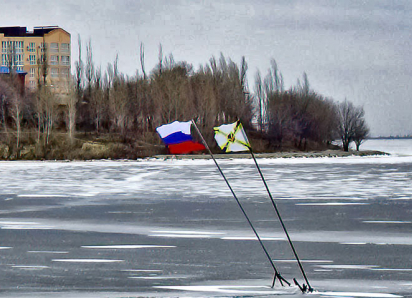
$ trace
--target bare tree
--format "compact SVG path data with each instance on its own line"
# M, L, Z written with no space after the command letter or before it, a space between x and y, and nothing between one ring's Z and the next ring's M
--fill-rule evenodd
M90 100L92 89L92 84L94 77L95 73L95 69L93 59L93 54L91 40L90 38L88 42L86 45L86 60L85 73L87 84L87 95L89 100ZM81 58L79 56L79 62Z
M258 122L260 131L263 132L264 112L264 104L265 106L264 99L264 93L262 83L263 85L261 76L260 71L257 71L256 75L255 76L255 90L256 98L258 102Z
M91 94L90 102L91 116L95 125L95 129L98 134L100 132L101 124L106 106L104 98L105 100L103 89L104 88L102 74L100 66L95 72L94 77L94 81Z
M76 92L78 100L80 100L82 95L82 94L83 74L84 70L82 59L82 53L81 55L82 50L81 39L80 35L78 35L78 53L79 51L78 61L75 62L75 84Z
M3 123L5 131L7 131L7 126L6 113L8 113L13 121L16 131L16 148L18 152L20 146L21 132L21 128L23 116L23 108L25 103L24 99L24 95L21 89L21 84L15 74L11 73L9 77L5 80L0 80L0 95L2 103L2 113ZM8 107L6 112L6 106Z
M67 82L68 95L67 108L67 120L68 136L71 143L73 144L76 127L76 119L77 109L76 107L78 100L75 88L73 84L73 82Z
M276 61L273 58L271 61L271 66L268 70L267 74L264 79L263 81L263 85L262 96L264 97L263 102L264 103L263 110L266 111L270 108L266 105L269 105L269 97L270 97L274 94L278 94L283 93L284 89L283 77L281 73L278 68ZM264 122L268 123L271 122L271 119L267 119Z
M281 148L284 141L288 136L293 135L296 131L297 122L296 119L296 109L293 103L294 100L292 95L289 93L273 92L268 95L267 102L267 126L266 133L269 138L269 142L279 148Z
M7 136L8 131L7 129L6 112L6 96L0 92L1 108L1 115L2 125L5 133ZM1 89L1 85L0 87Z
M120 78L119 75L118 63L119 59L118 55L117 53L113 64L113 83L114 83ZM116 87L115 84L114 87Z
M159 61L158 64L159 74L161 74L163 69L163 52L162 45L160 42L159 46L158 61Z
M38 55L38 87L35 96L36 100L35 107L38 128L38 145L40 142L41 136L43 131L44 141L44 145L48 145L52 134L52 131L56 115L56 110L55 108L57 104L55 98L50 89L47 79L49 67L48 62L48 48L44 38L40 48L40 55Z
M352 102L349 102L346 98L339 106L339 112L338 110L339 118L339 126L338 131L342 142L343 150L348 152L350 143L353 141L356 134L357 129L360 127L365 127L364 114L364 109L361 107L355 107Z
M152 80L152 97L157 107L160 123L166 123L183 118L187 118L187 114L193 111L193 101L191 101L189 79L189 74L191 70L191 66L184 64L175 64L172 56L166 63L167 67L163 68L162 72L158 71L154 72Z
M141 67L143 75L143 79L146 80L147 78L147 76L145 70L144 52L144 45L141 41L140 46L140 59Z
M112 85L109 89L108 95L109 95L108 101L110 120L111 121L113 130L121 133L121 135L125 136L126 129L128 125L129 100L127 89L126 79L124 75L120 74L118 68L118 56L117 54L113 64L109 64L107 69L109 81Z
M356 150L359 151L360 147L360 146L369 135L369 128L366 123L365 120L366 119L361 118L360 120L359 118L356 124L354 133L353 137L353 141L354 141L356 146Z
M22 116L22 111L23 107L22 98L14 91L10 99L11 105L11 115L16 127L16 147L18 151L20 147L21 126Z
M48 145L52 136L53 128L56 118L56 112L57 104L54 96L49 87L50 86L43 86L39 91L39 95L40 105L39 105L42 109L41 114L42 112L41 118L43 121L42 125L43 127L43 135L45 132L44 141L44 145Z
M261 85L258 95L261 99L262 108L262 126L270 136L270 138L274 138L281 143L285 135L285 130L290 129L287 127L291 122L291 110L287 105L289 97L284 92L284 88L283 77L278 68L276 61L272 58L271 65ZM260 75L258 79L260 80Z
M305 95L309 95L310 91L310 86L307 74L305 71L302 76L303 82L299 79L297 81L297 86L295 89L297 92L298 93Z
M35 98L34 111L36 115L37 121L37 144L40 144L41 137L41 133L43 129L43 122L44 124L43 113L44 109L43 105L43 101L41 96L42 92L42 86L39 79L38 84L38 88L35 93L34 96Z
M247 74L248 66L246 60L244 56L242 56L241 63L241 70L239 75L240 77L240 81L242 88L243 93L247 93L248 92L247 81Z
M199 70L190 80L191 84L191 89L193 93L193 99L196 112L197 124L202 126L206 132L212 132L213 128L216 124L218 112L217 95L215 91L214 84L214 79L212 75L211 70L207 65L205 68Z
M281 73L278 68L276 61L273 58L271 61L271 66L269 69L264 81L265 91L267 95L268 95L274 92L283 92L284 90L284 86L283 77Z
M7 121L8 112L9 108L9 101L10 93L11 89L8 83L4 80L0 78L0 89L1 111L1 120L5 135L8 136Z
M47 83L47 79L49 67L48 62L48 48L44 38L43 36L43 41L40 48L37 51L37 58L38 56L37 62L38 66L37 68L37 72L38 88L42 88L41 87L46 85ZM40 49L40 53L39 52Z

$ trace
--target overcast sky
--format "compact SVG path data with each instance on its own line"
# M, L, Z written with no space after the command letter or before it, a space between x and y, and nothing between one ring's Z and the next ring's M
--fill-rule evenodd
M32 30L32 26L57 25L72 34L72 61L77 60L77 38L79 34L84 42L91 38L95 63L105 69L108 63L113 61L118 53L120 71L131 76L140 70L139 55L139 46L142 41L145 47L146 71L152 70L157 61L159 44L162 44L164 55L172 53L176 61L186 61L192 64L196 70L200 64L205 65L213 55L218 57L221 53L239 63L244 55L249 67L248 73L249 85L252 90L255 73L259 69L263 75L267 72L271 58L275 59L285 79L285 87L290 88L306 71L312 90L338 101L346 99L364 107L372 135L401 135L412 134L412 54L412 1L312 0L264 0L246 1L242 0L200 1L146 0L0 0L0 26L25 26Z

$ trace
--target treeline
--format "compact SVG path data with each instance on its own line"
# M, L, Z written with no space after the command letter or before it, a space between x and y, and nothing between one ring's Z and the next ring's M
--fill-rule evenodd
M307 75L303 73L302 80L298 79L296 85L285 91L283 77L273 59L266 75L263 79L259 71L255 74L255 93L254 97L257 104L257 118L262 137L267 139L272 146L281 148L285 143L300 150L307 150L308 142L322 147L329 146L334 140L341 140L343 151L348 151L350 143L355 142L357 151L370 132L365 120L363 107L357 107L345 99L341 104L330 98L326 98L311 89Z
M247 127L251 127L253 116L253 98L247 94L246 76L247 66L245 59L242 59L240 66L222 55L219 59L212 57L207 65L199 67L196 72L190 64L183 62L176 62L172 55L164 57L160 46L159 53L159 60L157 65L148 75L144 67L144 50L141 44L140 58L142 67L140 73L133 77L129 77L120 73L118 69L118 58L108 65L104 73L100 68L95 69L92 58L90 43L86 48L86 62L77 62L75 73L77 93L79 97L79 109L78 126L80 130L87 130L97 132L115 132L125 136L132 136L145 139L147 135L153 135L157 126L177 120L185 120L196 119L199 126L206 132L213 132L213 127L220 123L231 122L240 119Z
M240 119L246 129L256 151L267 151L293 149L303 150L327 148L334 140L341 139L344 150L348 150L350 142L355 141L358 147L368 134L362 107L356 107L346 100L342 103L338 103L311 90L306 73L293 87L285 89L282 75L273 60L264 78L258 71L255 76L255 88L253 93L249 91L247 76L248 67L244 56L238 64L222 54L219 58L211 57L207 64L201 66L196 70L187 62L176 62L172 55L165 56L160 45L157 66L148 73L145 68L144 45L140 45L140 68L134 76L126 76L118 70L118 56L104 70L94 64L91 40L85 45L85 61L82 56L83 47L79 36L79 56L75 64L74 75L67 87L67 96L64 103L58 101L46 81L47 61L43 64L37 90L31 93L18 90L18 84L11 80L2 79L0 83L0 119L3 133L1 139L4 144L14 142L14 147L17 152L22 148L22 131L32 132L31 139L23 142L32 142L45 158L58 136L65 135L64 146L79 146L78 139L83 135L98 137L104 135L116 136L118 142L127 144L129 152L139 152L143 155L159 153L164 150L154 129L158 126L177 120L183 121L194 119L208 141L212 144L214 126Z

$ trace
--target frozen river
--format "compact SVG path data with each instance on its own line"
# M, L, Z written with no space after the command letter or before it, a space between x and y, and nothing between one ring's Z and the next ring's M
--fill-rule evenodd
M285 297L303 297L295 288L277 286L271 289L273 270L231 194L211 160L142 160L138 161L54 162L0 162L0 297ZM412 140L369 140L361 148L388 151L392 156L330 158L260 159L259 163L301 260L311 285L317 292L307 296L314 297L412 297ZM232 186L262 238L279 272L289 281L296 277L302 283L302 277L252 160L218 160Z

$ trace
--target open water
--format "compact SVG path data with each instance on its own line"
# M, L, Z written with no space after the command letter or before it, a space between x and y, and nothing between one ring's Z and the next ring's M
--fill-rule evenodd
M296 287L281 286L278 281L271 289L273 269L212 160L140 160L131 161L55 162L0 162L0 297L303 297ZM310 284L316 291L308 297L412 297L412 140L369 140L360 148L387 151L391 156L328 158L258 159L258 161L300 258ZM294 277L302 284L304 280L252 160L231 159L218 161L264 243L278 271L290 283Z

